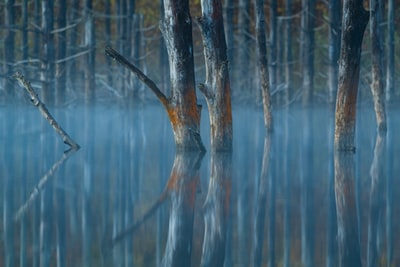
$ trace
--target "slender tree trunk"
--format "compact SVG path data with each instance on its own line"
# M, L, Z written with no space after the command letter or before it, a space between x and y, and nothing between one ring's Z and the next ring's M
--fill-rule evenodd
M105 41L107 46L111 46L112 31L111 30L111 0L106 0L104 10L106 18L105 19ZM113 76L111 71L110 71L108 72L107 73L107 82L109 86L113 87ZM106 62L109 67L111 64L111 58L107 56L106 57Z
M285 45L285 55L286 59L285 72L285 103L287 106L289 102L291 97L291 91L293 75L293 65L292 60L293 62L292 47L292 0L285 0L285 4L286 16L287 17L285 25L286 25L285 32L285 36L286 40Z
M388 45L387 62L386 93L386 101L390 101L393 94L394 94L395 82L395 13L395 0L388 0Z
M261 89L263 102L264 116L264 121L267 131L271 132L273 129L273 124L271 102L271 96L270 89L272 86L269 79L270 78L268 69L267 46L267 42L265 32L265 25L264 4L264 0L255 0L256 27L256 39L258 55L258 65L260 74L261 82ZM271 36L275 35L277 33L271 33ZM273 54L271 50L271 55Z
M42 88L43 102L48 103L54 104L54 77L55 79L54 58L55 53L54 46L54 37L52 32L53 30L54 19L53 6L53 0L42 0L42 34L43 46L42 69L42 75L41 77L43 84Z
M232 67L235 64L234 59L234 51L235 47L234 40L234 3L235 5L234 0L226 0L225 3L224 9L225 13L224 17L225 19L225 30L227 46L227 55L229 63Z
M85 58L85 72L84 70L85 79L84 77L86 101L91 102L94 100L95 96L95 26L92 8L92 0L85 0L84 4L84 8L85 28L84 27L85 36L84 40L86 49L89 51Z
M169 80L168 78L169 68L168 59L168 55L165 42L163 38L161 38L160 41L160 55L159 55L161 82L161 87L164 88L170 88ZM160 17L164 17L164 0L160 0ZM165 92L168 93L169 95L169 92Z
M302 0L302 6L301 29L301 55L302 72L303 102L304 105L308 105L313 102L314 84L314 35L315 13L315 0Z
M22 43L21 47L22 53L22 60L27 63L29 52L28 31L28 12L29 14L28 7L28 0L23 0L22 5Z
M340 45L341 27L340 23L341 11L341 0L330 0L329 3L329 21L330 25L329 30L329 62L328 83L329 97L328 101L334 107L336 96L338 84L338 62L340 51Z
M63 103L65 101L66 87L66 63L64 60L66 56L67 42L66 44L67 39L66 30L64 29L67 25L66 20L66 16L67 4L66 0L59 0L58 20L58 28L62 30L57 34L57 47L58 51L57 55L57 59L63 61L57 63L56 84L56 102L58 105Z
M385 105L384 82L383 70L384 66L382 58L384 53L383 48L383 37L381 32L380 34L380 25L382 21L381 7L382 1L380 0L370 0L371 8L372 8L370 13L371 19L371 29L372 61L372 76L371 91L373 96L374 106L376 117L378 131L386 132L387 126Z
M5 64L4 68L7 76L12 76L13 72L13 66L15 59L14 51L15 45L15 29L14 31L15 25L15 16L14 7L15 3L14 0L6 0L5 3L4 22L5 26L4 49L4 60ZM7 95L12 96L14 93L14 86L10 79L6 78L3 85L5 91Z
M277 30L278 32L277 23L277 0L270 0L269 14L270 18L269 24L270 24L269 40L270 52L270 74L269 72L270 80L270 91L275 91L277 84L277 66L278 66L277 62L278 58L277 56L278 52L277 45ZM262 9L264 9L263 4L261 8Z
M202 11L202 15L199 19L203 41L206 70L206 79L205 83L201 85L200 89L205 96L209 110L211 134L211 149L218 151L232 151L232 124L231 101L231 94L226 47L225 36L222 12L222 5L220 0L201 0Z
M80 73L80 69L78 67L77 60L74 58L68 62L68 80L70 88L77 88L81 81L81 79L78 74ZM68 55L73 56L79 52L78 39L79 34L78 33L78 26L74 26L74 27L70 32L68 37L69 41L69 48ZM72 0L71 6L71 10L69 16L69 24L73 24L78 23L79 17L80 17L79 13L80 9L80 0Z
M233 76L235 79L233 84L239 85L237 94L248 96L253 96L253 92L251 89L249 77L249 61L250 29L250 0L238 0L239 5L238 16L238 47L237 52L238 60L235 65L236 75Z
M355 151L354 140L356 116L356 107L360 68L361 46L365 29L369 19L368 12L365 11L362 0L344 0L341 42L341 49L339 63L339 80L336 104L335 125L335 150L344 150Z

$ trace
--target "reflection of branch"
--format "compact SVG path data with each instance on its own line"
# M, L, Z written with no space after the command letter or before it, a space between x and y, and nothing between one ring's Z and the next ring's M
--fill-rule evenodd
M122 240L128 235L136 231L147 219L151 217L151 216L166 199L168 192L167 187L166 190L164 190L156 201L143 216L132 225L125 229L121 232L116 235L112 240L112 242L111 246L113 247L114 245Z
M25 78L21 73L17 72L16 72L14 76L21 84L26 90L30 96L32 104L38 108L42 115L49 123L58 134L62 137L63 141L73 149L77 151L80 147L75 141L70 138L68 134L64 131L54 118L49 112L43 102L42 103L38 96L33 89L29 81L25 79Z
M17 212L14 219L17 222L28 209L35 200L41 191L48 182L51 176L52 177L56 171L76 150L72 149L70 149L63 153L63 154L61 158L56 162L53 165L48 171L39 181L37 185L35 186L28 199L20 208Z

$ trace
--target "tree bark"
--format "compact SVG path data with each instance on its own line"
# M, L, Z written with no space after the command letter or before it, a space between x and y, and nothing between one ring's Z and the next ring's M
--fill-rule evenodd
M222 10L222 5L220 0L201 0L202 11L202 15L199 19L203 41L206 70L206 82L199 87L206 99L209 111L211 136L211 149L217 151L232 151L232 124L231 101L231 94L226 47Z
M265 32L265 23L264 4L264 0L255 0L256 27L256 39L258 55L258 65L260 74L261 82L261 88L263 104L264 116L264 120L265 126L268 132L272 132L273 128L273 123L271 103L271 95L270 90L271 84L270 84L268 67L267 48L267 42ZM277 33L271 33L271 36L275 35ZM271 53L272 56L272 50Z
M390 102L393 92L394 94L395 82L395 14L394 16L395 9L395 5L394 0L389 0L388 3L388 47L387 62L386 93L386 100Z
M313 101L314 87L314 35L315 13L315 0L302 0L302 6L301 29L301 55L302 72L303 102L304 105L309 105Z
M15 44L15 35L14 31L15 23L15 14L14 7L15 3L14 0L6 0L5 3L4 21L6 30L5 29L4 46L4 66L6 75L11 76L13 72L13 64L15 60L14 48ZM10 96L14 94L13 85L8 79L4 79L4 87L6 94Z
M383 71L384 66L382 58L384 53L383 50L383 42L382 33L380 33L379 28L382 21L381 6L381 0L371 0L371 8L374 9L370 12L371 20L371 29L372 61L372 76L371 91L373 96L374 106L376 117L378 131L386 132L387 128L386 114L385 105L384 82Z
M346 150L355 151L354 140L357 96L359 79L360 68L361 46L365 29L369 19L368 12L365 11L362 0L345 0L343 8L342 32L341 39L341 49L339 63L339 80L336 104L335 125L335 150Z
M329 21L330 25L329 30L329 67L328 76L329 98L329 102L334 108L334 102L335 102L338 84L338 62L340 51L340 45L341 27L340 23L341 11L340 7L342 2L339 0L330 0L329 3Z

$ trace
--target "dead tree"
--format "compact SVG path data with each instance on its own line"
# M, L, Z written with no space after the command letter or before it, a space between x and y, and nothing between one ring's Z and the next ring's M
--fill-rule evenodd
M265 23L264 4L264 0L255 0L256 26L256 41L258 53L258 63L261 81L261 89L263 102L264 116L264 121L267 131L271 132L273 128L272 121L271 99L270 86L269 73L268 69L267 46L267 42L265 32ZM275 35L276 33L271 34Z
M156 85L154 82L122 56L110 47L105 48L107 54L137 75L138 78L149 87L166 109L173 129L176 147L178 151L192 151L197 150L204 151L205 149L200 136L200 122L201 106L197 104L195 84L192 33L192 23L189 11L189 1L167 0L164 3L164 17L160 24L160 28L163 34L166 44L169 58L171 87L171 96L167 97Z
M198 19L201 26L201 30L203 41L205 59L206 73L206 79L205 83L200 85L200 89L206 99L209 111L211 136L211 149L218 151L232 151L232 124L231 101L231 93L226 45L224 29L222 5L220 0L201 0L202 12L202 16Z
M346 0L343 4L343 13L341 43L341 49L339 63L339 78L336 104L335 125L335 150L341 150L354 151L354 139L356 115L356 107L360 68L361 46L365 29L369 19L369 13L364 9L362 0Z
M374 10L371 10L371 29L372 61L372 74L371 91L373 96L374 106L376 117L378 131L386 132L387 126L386 117L385 102L384 85L384 81L383 70L384 66L382 58L383 52L383 41L382 34L379 30L379 26L382 21L381 7L382 1L380 0L371 0L371 8Z

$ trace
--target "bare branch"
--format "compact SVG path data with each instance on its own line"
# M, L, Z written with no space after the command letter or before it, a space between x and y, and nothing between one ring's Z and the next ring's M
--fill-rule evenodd
M50 114L43 102L42 103L38 96L33 89L29 81L27 81L23 75L19 72L16 72L14 76L19 82L26 90L30 96L32 104L38 108L42 115L49 123L53 128L62 138L65 144L69 145L73 150L77 150L81 147L73 140L69 136L62 128L57 122L54 117Z
M141 71L115 50L111 47L107 46L105 50L106 54L115 60L135 74L138 78L139 79L154 93L162 104L168 109L169 102L167 98L161 91L153 81Z

